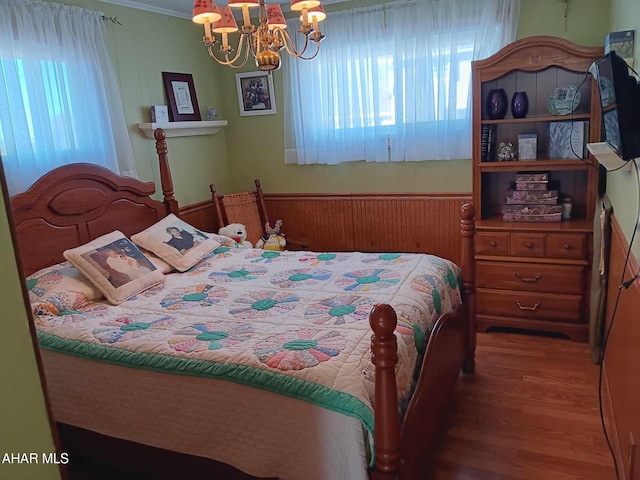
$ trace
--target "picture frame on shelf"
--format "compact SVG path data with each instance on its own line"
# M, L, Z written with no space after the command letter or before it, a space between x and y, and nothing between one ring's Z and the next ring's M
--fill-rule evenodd
M196 94L193 78L192 74L168 72L162 72L163 83L165 88L165 91L169 106L169 120L173 122L184 121L200 121L201 117Z
M518 160L537 160L537 134L533 133L527 134L518 134Z
M151 105L150 108L151 123L169 123L169 118L168 107L165 105Z
M236 74L236 81L240 115L244 116L265 115L276 114L276 110L274 89L272 80L267 72L255 71L257 72L245 72Z
M584 156L586 121L559 121L559 122L549 122L549 158L556 159L582 159Z

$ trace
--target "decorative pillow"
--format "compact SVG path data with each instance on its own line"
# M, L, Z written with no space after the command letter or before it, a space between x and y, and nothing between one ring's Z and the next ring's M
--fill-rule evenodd
M181 272L188 270L209 253L219 247L221 243L213 238L210 234L205 234L172 214L143 231L131 236L132 241L139 246L150 251Z
M173 267L163 260L151 252L143 248L139 248L142 254L149 259L154 266L161 272L165 275L176 271Z
M67 261L42 269L26 278L26 282L30 301L32 305L42 302L50 302L53 298L62 310L74 309L87 304L89 301L104 298L103 293L87 280L77 268L69 262Z
M60 316L76 312L80 309L88 305L87 299L82 294L71 292L67 293L58 293L39 302L31 302L32 313L35 315Z
M112 304L118 304L148 288L164 281L164 275L153 264L149 259L144 256L136 246L119 231L114 231L79 247L65 251L63 256L75 265L106 297Z

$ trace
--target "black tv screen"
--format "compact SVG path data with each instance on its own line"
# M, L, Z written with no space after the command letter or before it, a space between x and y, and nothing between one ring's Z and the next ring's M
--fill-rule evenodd
M640 85L634 76L630 75L630 70L625 61L612 51L596 61L596 75L600 96L605 140L618 155L624 160L629 160L640 157Z

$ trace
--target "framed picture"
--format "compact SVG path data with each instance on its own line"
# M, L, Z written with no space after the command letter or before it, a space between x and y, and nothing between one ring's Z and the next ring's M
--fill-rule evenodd
M187 74L167 72L162 72L163 81L167 98L169 105L169 119L174 122L181 121L200 121L201 117L198 105L192 74Z
M537 160L537 134L533 133L529 134L518 134L518 160Z
M273 82L269 76L268 72L248 72L244 73L237 73L236 78L240 115L245 116L275 114L276 110Z

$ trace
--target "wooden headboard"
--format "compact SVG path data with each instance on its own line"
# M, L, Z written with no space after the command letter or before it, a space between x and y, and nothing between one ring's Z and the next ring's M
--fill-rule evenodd
M76 247L111 231L118 230L129 236L146 228L170 213L178 214L178 205L173 195L173 186L167 157L166 134L159 128L154 134L160 167L160 173L164 199L162 203L149 197L155 192L154 182L142 182L134 178L121 176L101 166L83 163L62 166L44 175L26 191L13 197L11 203L13 221L24 274L29 275L42 268L63 261L63 251Z

